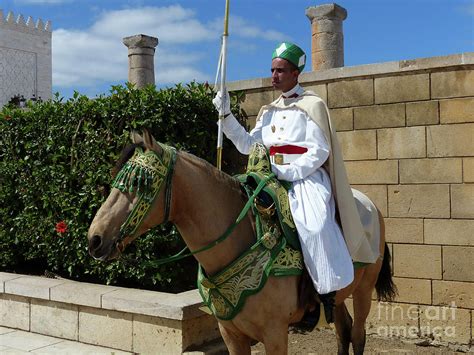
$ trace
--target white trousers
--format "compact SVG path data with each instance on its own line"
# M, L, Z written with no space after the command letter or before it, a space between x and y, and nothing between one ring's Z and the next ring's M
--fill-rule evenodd
M341 289L349 285L354 279L353 264L340 228L335 219L335 203L331 191L331 184L328 174L322 167L305 179L295 181L289 192L290 207L299 236L306 267L316 289L319 294L324 294Z

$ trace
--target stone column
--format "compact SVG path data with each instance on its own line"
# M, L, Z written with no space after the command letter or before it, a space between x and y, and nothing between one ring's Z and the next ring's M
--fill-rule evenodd
M344 66L344 52L343 29L343 22L347 16L347 11L342 7L334 3L306 8L306 15L311 22L312 34L312 70L314 71L327 69Z
M129 67L128 76L128 81L136 86L136 88L142 88L150 84L155 84L154 65L154 58L155 48L158 43L158 38L141 34L123 38L123 42L128 48Z

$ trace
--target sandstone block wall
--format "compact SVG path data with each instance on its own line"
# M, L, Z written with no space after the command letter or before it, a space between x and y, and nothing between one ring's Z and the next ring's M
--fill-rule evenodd
M173 294L77 282L64 279L53 279L0 272L0 326L8 327L85 343L104 346L140 354L155 354L159 348L159 353L170 354L192 353L193 349L199 353L204 344L220 339L216 318L198 309L202 304L199 292L195 290Z
M40 97L44 100L51 99L52 95L52 35L50 22L44 23L40 18L36 22L30 17L26 19L21 15L15 16L11 11L5 16L0 8L0 107L7 103L12 97L19 94L28 99L32 98L33 96Z
M342 148L350 183L373 199L385 218L386 238L392 252L392 263L394 278L399 290L399 296L394 304L374 303L369 320L369 332L387 336L427 337L446 342L469 344L472 340L472 327L474 307L474 59L474 52L450 56L334 69L301 74L300 81L303 86L314 91L327 103L338 132L339 141ZM246 90L248 94L243 106L253 123L262 104L268 103L278 96L267 79L235 82L228 86L232 90Z

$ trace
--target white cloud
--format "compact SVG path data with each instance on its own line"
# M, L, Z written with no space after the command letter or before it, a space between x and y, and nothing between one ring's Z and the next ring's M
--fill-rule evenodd
M236 36L240 36L244 38L252 39L256 39L258 38L270 41L281 42L281 41L290 40L289 36L277 31L273 30L266 30L252 24L243 18L237 16L233 16L230 20L230 29L234 32Z
M136 9L127 9L108 12L103 14L96 23L92 26L91 31L98 35L105 36L117 36L124 37L131 34L144 33L158 37L169 43L190 43L195 41L216 39L220 34L207 28L195 18L195 12L177 5L172 6L159 8L155 7L144 7Z
M53 82L55 86L63 87L76 86L91 86L97 83L110 81L117 82L126 79L127 75L127 49L118 37L116 40L109 38L96 36L90 32L72 31L60 29L53 32Z
M277 42L281 41L290 40L291 38L283 33L278 31L272 30L265 30L258 26L239 16L230 16L229 21L229 32L231 36L240 37L244 39L261 39L269 41L273 41ZM212 28L221 32L223 31L223 18L215 19L211 24Z
M53 31L53 86L66 88L75 87L91 87L107 83L115 84L127 80L128 70L127 48L122 42L123 37L138 34L143 34L158 37L159 41L155 55L155 78L158 85L196 80L200 81L211 80L215 73L206 74L200 67L201 62L209 59L210 54L217 64L217 53L208 53L205 48L211 43L218 45L222 29L222 22L217 20L207 23L200 21L194 11L178 5L163 7L149 7L131 8L102 12L91 26L85 30L61 29ZM262 29L239 17L231 17L231 25L232 35L236 37L235 45L243 52L255 50L258 40L277 41L288 39L284 34L276 31ZM31 1L61 1L59 0L27 0Z
M196 68L195 62L202 57L197 53L191 52L178 55L176 45L213 40L218 38L218 34L201 23L195 18L195 13L180 6L161 7L148 7L111 11L102 13L90 28L82 31L62 29L53 32L53 84L58 87L83 86L90 86L107 82L115 83L127 80L128 68L127 49L122 42L123 37L141 33L158 37L160 42L157 48L155 57L162 71L156 70L156 80L158 84L162 84L194 80L207 80L207 76Z
M188 82L192 80L203 82L210 79L207 75L194 68L187 66L177 66L172 68L158 66L155 73L156 79L163 83L168 83Z

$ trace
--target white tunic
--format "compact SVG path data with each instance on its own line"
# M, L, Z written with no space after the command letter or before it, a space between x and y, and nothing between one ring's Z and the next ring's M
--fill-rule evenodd
M299 236L306 266L316 289L319 294L324 294L344 288L353 281L354 275L352 262L340 228L335 220L335 203L331 191L331 182L327 173L322 166L329 156L329 147L322 131L306 113L297 108L293 107L285 109L272 108L264 112L253 130L249 134L232 115L224 119L222 127L225 134L242 154L248 154L253 144L257 142L263 143L268 149L272 146L293 145L308 148L306 152L289 165L280 165L272 164L272 171L276 174L278 179L292 182L292 187L289 191L289 197L290 207ZM300 93L304 90L298 85L290 92L283 95L288 96L295 92Z

